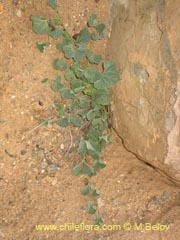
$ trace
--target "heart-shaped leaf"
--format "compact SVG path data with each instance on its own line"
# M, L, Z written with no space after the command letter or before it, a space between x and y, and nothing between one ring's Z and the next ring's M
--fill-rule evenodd
M100 89L107 89L111 87L116 84L119 79L120 79L119 72L117 71L115 63L111 61L107 61L105 62L104 63L104 71L101 75L101 78L94 83L95 88Z
M56 7L58 6L56 1L54 0L48 0L48 5L52 7L54 9L58 8Z
M49 26L48 21L41 16L31 16L30 18L32 22L32 28L35 33L42 34L48 34L50 30Z

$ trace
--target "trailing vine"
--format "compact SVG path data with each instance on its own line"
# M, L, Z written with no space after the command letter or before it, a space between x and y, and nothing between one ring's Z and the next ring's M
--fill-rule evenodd
M114 61L106 61L102 63L102 55L96 55L89 48L90 41L98 41L104 38L105 25L102 23L98 23L96 14L91 15L87 23L87 27L83 28L79 33L72 36L67 30L65 26L62 18L58 10L58 3L54 0L48 0L48 4L55 10L57 16L47 20L41 16L31 16L32 28L35 33L42 34L46 34L56 40L56 48L63 53L64 57L54 59L51 66L60 73L52 78L51 85L52 89L56 92L60 93L61 98L67 103L62 105L59 101L55 104L58 114L57 124L63 127L68 127L71 134L71 128L76 127L83 130L78 144L77 151L80 157L79 162L73 168L74 175L78 176L82 174L87 175L85 186L80 193L91 197L87 204L87 210L89 214L96 214L95 224L101 224L103 221L98 209L97 197L99 196L99 192L91 181L91 177L96 175L98 171L106 166L105 162L102 159L102 151L110 140L110 135L108 131L108 122L109 114L107 109L110 104L109 88L115 85L120 78ZM36 45L40 52L43 52L49 44L48 42L37 42ZM98 71L98 65L102 65L102 70ZM49 80L44 78L43 83ZM67 150L66 155L69 154Z

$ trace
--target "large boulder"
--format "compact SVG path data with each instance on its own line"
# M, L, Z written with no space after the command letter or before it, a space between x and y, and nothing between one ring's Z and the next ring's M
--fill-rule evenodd
M115 129L122 138L127 149L134 153L140 158L165 173L178 182L180 182L180 0L172 0L112 0L111 5L112 27L108 50L108 57L115 59L121 75L121 81L116 85L112 91L112 101L113 123Z

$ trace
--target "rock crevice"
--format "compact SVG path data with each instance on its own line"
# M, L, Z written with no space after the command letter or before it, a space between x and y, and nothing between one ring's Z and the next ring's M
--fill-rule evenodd
M179 1L161 0L163 1L149 0L151 1L142 0L138 1L134 0L129 1L125 0L112 0L111 4L112 24L111 35L109 40L108 55L115 60L120 70L121 80L113 89L111 93L112 97L113 124L115 129L122 138L126 148L151 165L160 169L165 172L175 180L180 182L180 49L180 35L179 24L180 20Z

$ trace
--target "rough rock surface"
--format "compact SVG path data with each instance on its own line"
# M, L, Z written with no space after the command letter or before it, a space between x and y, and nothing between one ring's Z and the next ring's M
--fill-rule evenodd
M114 115L113 120L114 127L122 138L126 147L140 158L154 166L160 169L175 180L180 181L180 32L179 28L180 16L180 11L179 0L138 0L113 0L111 3L112 25L111 34L109 42L108 55L116 61L121 74L121 81L116 85L112 91L112 110Z

